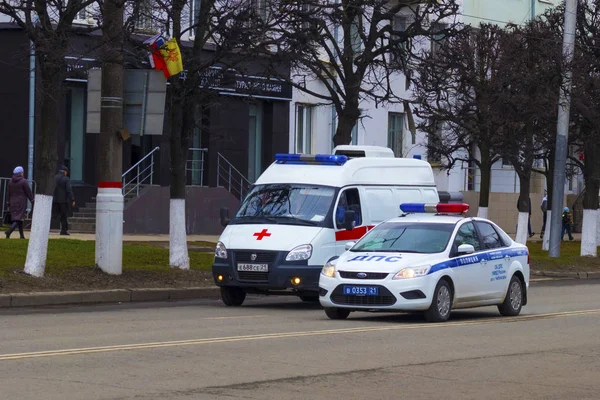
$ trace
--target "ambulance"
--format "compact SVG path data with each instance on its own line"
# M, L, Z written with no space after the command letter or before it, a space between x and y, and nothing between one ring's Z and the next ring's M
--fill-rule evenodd
M295 295L304 301L319 302L319 277L323 266L345 252L345 243L359 239L378 224L400 215L399 203L439 203L440 197L435 185L433 172L429 163L415 158L396 158L390 148L371 146L337 146L331 155L277 154L274 161L255 182L235 215L230 218L228 209L221 209L221 223L225 228L216 246L212 272L215 283L220 287L222 302L228 306L241 306L248 294L283 295Z

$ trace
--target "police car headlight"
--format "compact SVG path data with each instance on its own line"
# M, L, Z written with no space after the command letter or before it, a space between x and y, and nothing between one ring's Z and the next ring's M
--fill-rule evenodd
M427 267L409 268L405 268L398 272L393 278L394 280L401 279L408 279L420 277L427 275L429 271L430 267L428 265Z
M312 253L312 247L309 243L309 245L302 245L295 248L290 251L286 257L286 261L298 261L307 260L311 257Z
M321 273L325 276L330 277L334 277L335 275L335 260L328 262L323 268Z
M218 258L226 259L228 255L227 252L227 250L225 246L222 242L219 241L216 246L215 251L215 257Z

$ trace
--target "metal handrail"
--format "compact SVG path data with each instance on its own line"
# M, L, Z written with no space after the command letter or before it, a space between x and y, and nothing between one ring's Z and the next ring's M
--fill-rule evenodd
M217 153L218 157L217 162L217 187L226 187L220 183L222 178L227 185L226 189L231 193L236 192L240 199L242 201L245 195L252 183L220 153Z
M123 195L126 196L136 190L136 197L139 197L140 186L148 180L151 186L153 182L154 168L154 153L161 149L157 146L140 160L130 168L124 173L122 174L123 186ZM137 169L137 175L135 176L128 182L126 176L133 170ZM150 165L146 167L141 170L142 163L143 163L150 158ZM151 170L147 176L142 176L149 170ZM133 188L127 190L128 185L129 187L131 185L134 184Z

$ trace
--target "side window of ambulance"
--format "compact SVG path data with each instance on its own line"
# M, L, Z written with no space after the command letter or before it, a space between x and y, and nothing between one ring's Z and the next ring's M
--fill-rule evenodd
M336 225L339 229L343 223L344 215L345 211L354 211L356 216L355 222L356 222L355 226L362 226L362 218L361 205L359 193L358 189L353 188L344 190L341 194L339 200L335 213L335 219Z
M484 249L488 250L489 249L494 249L504 247L504 244L494 227L488 223L484 222L477 221L476 223L481 235L483 243Z
M469 244L473 246L476 252L481 250L482 248L476 229L472 222L469 222L462 225L459 229L456 235L454 243L454 251L456 251L460 245L465 244Z

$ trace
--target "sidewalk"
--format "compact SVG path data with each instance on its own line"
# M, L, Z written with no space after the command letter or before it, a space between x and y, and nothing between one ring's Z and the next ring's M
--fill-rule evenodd
M169 235L143 235L123 235L123 242L169 242ZM60 236L59 231L51 231L49 237L53 239L71 239L89 241L95 241L95 234L71 233L70 236ZM208 242L215 243L219 240L219 235L187 235L188 242ZM29 232L26 232L26 237L29 238Z

